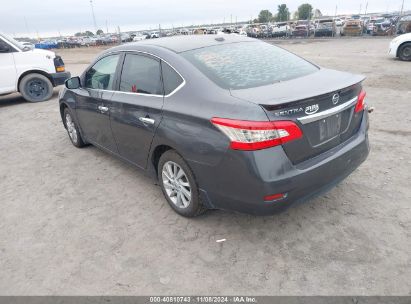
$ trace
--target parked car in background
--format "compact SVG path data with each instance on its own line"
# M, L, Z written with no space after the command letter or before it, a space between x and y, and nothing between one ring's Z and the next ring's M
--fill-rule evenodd
M122 33L120 34L121 42L125 43L126 42L131 42L132 40L132 39L128 33Z
M341 30L341 36L358 36L362 35L363 31L363 29L362 24L360 20L347 20Z
M335 23L333 19L320 19L316 24L316 29L315 27L314 35L315 37L330 36L335 36L336 32L336 27Z
M279 47L258 40L236 35L199 35L171 37L129 44L106 50L80 76L69 79L59 97L61 118L73 145L79 148L90 143L144 170L158 182L170 207L181 215L189 217L199 215L207 209L225 209L257 214L270 214L330 189L351 173L366 159L369 152L368 133L368 115L365 102L365 92L362 86L363 76L321 68Z
M259 26L254 24L255 25L249 25L247 28L247 36L249 37L256 38L260 37L261 33Z
M294 29L292 31L292 36L295 37L309 37L313 33L314 27L309 20L298 20L295 25Z
M411 15L406 15L404 16L403 16L398 20L396 28L396 34L400 35L402 34L411 33Z
M384 19L376 21L374 24L374 27L372 35L377 36L386 36L393 35L395 32L395 27L392 23L390 19L388 19L384 18Z
M147 37L146 35L140 34L136 34L133 39L134 42L139 41L145 40Z
M96 44L96 39L95 39L91 37L86 36L84 37L79 38L80 45L83 46L89 47L90 46L95 46Z
M272 36L275 37L282 37L289 36L290 34L290 27L288 23L289 22L276 22L272 27Z
M384 18L371 18L367 24L366 26L367 30L367 34L373 34L375 27L376 29L375 23L379 22L383 22L384 20Z
M340 18L334 18L335 25L339 27L343 26L344 24L344 20L343 20Z
M55 53L50 51L30 48L22 45L14 39L4 34L0 34L0 95L11 94L9 93L19 92L25 100L32 102L36 102L48 100L53 95L53 87L63 84L70 76L70 73L65 71L64 63L60 56L56 56Z
M35 44L35 48L40 49L54 49L58 48L58 42L54 40L47 40L43 41L39 41L41 42Z
M160 36L160 32L159 31L155 31L151 33L150 36L151 39L155 38L159 38Z
M242 29L237 29L233 32L236 34L242 36L247 36L247 33L244 29L240 28ZM217 32L214 33L217 34Z
M407 33L399 36L395 38L390 42L389 51L389 55L404 61L411 61L411 33Z

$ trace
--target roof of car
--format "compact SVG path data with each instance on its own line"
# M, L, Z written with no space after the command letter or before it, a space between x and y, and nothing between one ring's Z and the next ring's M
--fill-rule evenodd
M116 50L117 48L121 48L121 50L138 50L138 46L155 46L168 49L177 53L183 52L194 49L202 48L210 46L240 42L244 42L257 41L254 39L233 34L226 34L222 35L188 35L169 37L142 40L134 43L130 43L119 46L110 50Z

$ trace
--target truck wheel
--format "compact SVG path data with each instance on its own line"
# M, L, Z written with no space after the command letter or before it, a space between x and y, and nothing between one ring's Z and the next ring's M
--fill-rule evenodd
M398 52L399 58L404 61L411 61L411 43L404 43L400 48Z
M24 99L30 102L38 102L45 101L51 98L53 91L53 85L49 79L43 75L36 73L32 73L22 77L24 78L20 81L19 90L22 95Z

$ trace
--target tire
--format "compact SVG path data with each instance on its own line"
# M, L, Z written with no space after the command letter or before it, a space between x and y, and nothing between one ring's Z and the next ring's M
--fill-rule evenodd
M19 90L22 95L24 99L30 102L38 102L45 101L51 98L53 91L53 85L51 81L45 76L41 74L36 73L32 73L23 77L20 82L19 86Z
M181 156L175 150L167 150L160 158L158 165L158 177L160 186L168 203L175 212L185 217L194 217L204 213L206 209L201 202L196 181L191 169ZM187 193L190 193L189 198Z
M398 52L399 58L404 61L411 61L411 43L406 43L402 45L401 46Z
M70 139L72 143L75 147L80 148L84 147L86 145L80 134L79 129L73 117L73 116L68 108L65 108L63 114L64 125L68 133Z

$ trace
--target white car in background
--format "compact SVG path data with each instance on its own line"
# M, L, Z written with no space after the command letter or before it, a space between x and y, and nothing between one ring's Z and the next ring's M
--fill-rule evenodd
M148 37L146 35L138 34L135 36L134 35L133 41L135 42L144 40Z
M151 39L155 38L159 38L160 37L160 33L157 31L153 32L152 31L150 38L153 38Z
M335 25L338 27L340 27L344 25L344 21L342 19L338 18L334 18Z
M389 55L404 61L411 61L411 33L407 33L399 36L395 38L390 42L389 51Z

